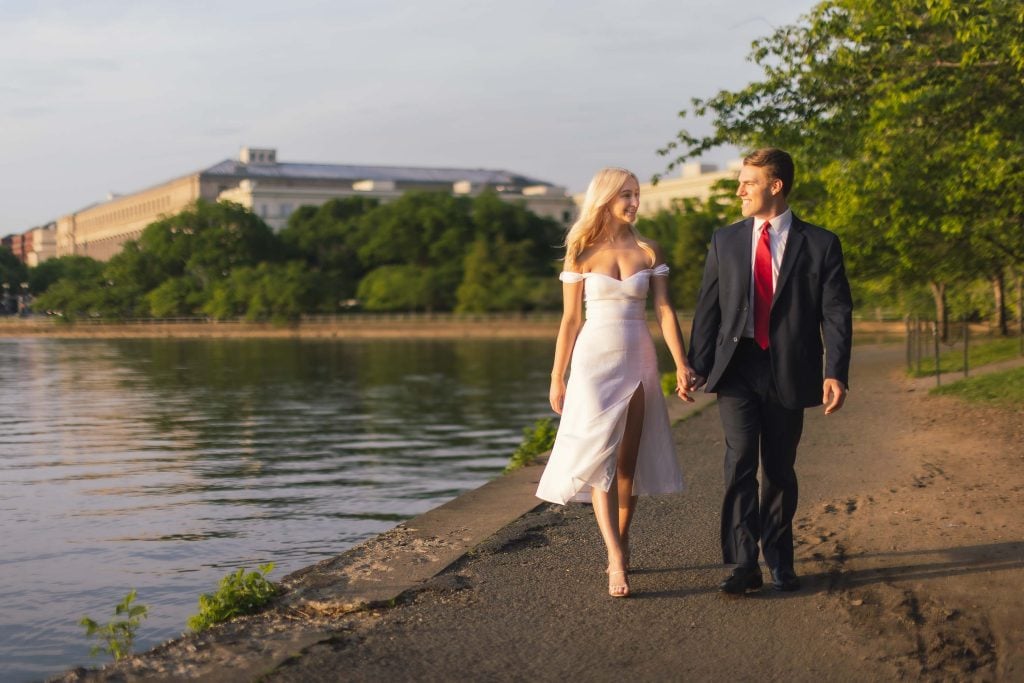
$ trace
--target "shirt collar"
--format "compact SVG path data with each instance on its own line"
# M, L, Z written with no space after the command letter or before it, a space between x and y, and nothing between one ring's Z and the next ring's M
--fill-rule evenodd
M783 213L770 219L771 228L770 232L780 235L787 232L792 222L792 210L788 208ZM754 218L754 230L755 234L759 233L763 225L766 221L762 219Z

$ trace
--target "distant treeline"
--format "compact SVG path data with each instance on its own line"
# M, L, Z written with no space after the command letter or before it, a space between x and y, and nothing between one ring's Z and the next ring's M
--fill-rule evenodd
M0 280L29 283L35 312L58 312L70 319L82 316L113 318L207 316L212 318L293 319L303 314L330 314L353 308L370 311L447 311L466 312L554 310L561 306L561 286L555 278L560 268L565 227L487 192L475 198L456 197L443 193L410 192L385 205L368 198L334 199L319 207L301 206L277 234L258 217L238 204L199 202L182 213L148 225L138 240L126 243L121 252L105 263L83 256L61 256L28 270L8 252L0 255ZM672 280L676 300L684 307L695 300L711 230L735 216L736 208L728 186L720 196L708 202L689 201L638 224L640 231L660 243L674 272Z

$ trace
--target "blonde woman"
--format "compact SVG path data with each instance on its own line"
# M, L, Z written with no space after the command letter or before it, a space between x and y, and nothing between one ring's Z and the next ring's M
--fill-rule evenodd
M568 232L562 281L564 310L557 339L549 395L552 409L562 417L550 459L540 481L536 496L554 503L592 500L596 519L607 550L609 594L614 597L629 596L629 530L638 495L672 493L683 489L657 366L655 350L646 322L646 299L651 290L657 320L676 367L677 395L688 402L693 379L686 358L681 331L668 294L668 268L657 244L639 235L634 225L639 204L639 182L634 174L618 167L600 170L590 182L578 220Z

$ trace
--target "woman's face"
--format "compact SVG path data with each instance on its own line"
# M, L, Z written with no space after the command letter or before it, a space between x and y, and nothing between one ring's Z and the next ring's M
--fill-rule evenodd
M619 223L626 223L631 224L635 222L637 213L639 206L639 199L640 195L638 182L630 176L619 191L618 195L608 204L608 210L614 220Z

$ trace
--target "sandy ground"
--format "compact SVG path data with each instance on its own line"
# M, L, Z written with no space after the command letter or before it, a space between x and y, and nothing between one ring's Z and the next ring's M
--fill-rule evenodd
M392 604L354 613L266 615L220 631L219 640L243 640L254 659L269 638L289 639L294 655L259 672L260 681L622 680L851 681L874 680L1024 681L1024 513L1024 411L972 406L950 398L928 396L920 384L901 379L902 346L856 348L850 400L842 411L830 417L809 410L798 462L802 499L796 522L797 566L805 585L798 593L780 594L767 589L741 598L723 597L715 588L723 576L717 536L723 444L717 409L711 408L676 426L677 445L690 487L683 495L641 499L634 531L632 598L618 601L607 596L602 547L589 507L545 505L513 522L422 587ZM192 662L212 656L204 638L191 638L101 672L72 671L63 680L178 680L193 676ZM251 673L232 679L230 662L209 680L253 680Z

